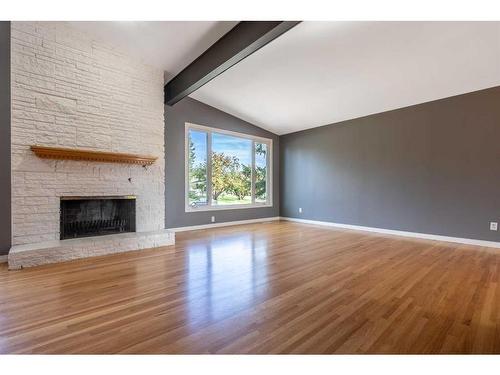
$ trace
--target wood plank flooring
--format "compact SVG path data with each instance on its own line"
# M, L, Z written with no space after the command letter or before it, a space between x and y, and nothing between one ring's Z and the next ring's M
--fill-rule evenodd
M0 353L500 353L500 298L499 279L500 250L424 240L417 240L285 222L274 222L178 233L176 246L96 258L16 271L7 271L6 265L0 265Z

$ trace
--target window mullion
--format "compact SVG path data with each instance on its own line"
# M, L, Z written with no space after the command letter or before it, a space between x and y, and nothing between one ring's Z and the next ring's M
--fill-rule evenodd
M252 162L251 169L251 201L252 205L255 204L255 179L256 175L255 170L255 142L256 141L252 140L252 159L251 164Z
M207 203L210 208L212 205L212 136L211 132L207 132Z
M270 203L272 199L271 182L272 164L271 166L272 151L273 153L271 142L270 142L266 144L267 151L266 154L266 204L270 204Z

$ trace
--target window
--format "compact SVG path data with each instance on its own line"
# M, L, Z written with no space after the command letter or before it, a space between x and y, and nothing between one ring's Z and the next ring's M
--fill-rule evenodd
M191 124L186 124L186 212L209 210L272 206L271 186L272 140L258 137Z

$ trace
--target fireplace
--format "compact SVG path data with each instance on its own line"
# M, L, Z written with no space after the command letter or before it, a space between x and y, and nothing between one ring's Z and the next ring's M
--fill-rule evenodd
M136 196L99 196L97 197L61 197L60 208L60 240L75 238L97 236L136 231L135 213L136 209Z

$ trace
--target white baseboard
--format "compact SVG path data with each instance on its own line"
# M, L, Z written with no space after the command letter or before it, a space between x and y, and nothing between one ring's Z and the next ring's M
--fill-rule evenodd
M0 263L6 263L8 260L8 255L0 255Z
M440 241L474 245L487 247L500 248L500 242L489 241L465 238L452 237L439 235L403 231L377 228L328 222L285 217L280 217L280 220L290 221L302 223L347 229L379 233L400 236L425 239Z
M255 223L274 221L280 220L280 217L267 217L265 218L251 219L247 220L233 221L217 223L213 223L201 225L188 226L184 227L172 228L167 228L170 230L176 232L189 231L203 229L208 229L210 228L221 227L239 225Z

